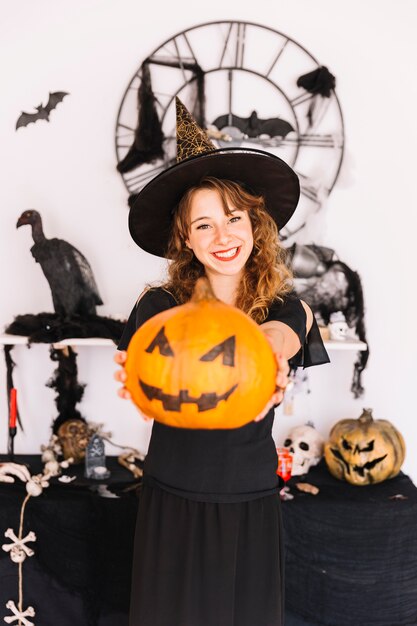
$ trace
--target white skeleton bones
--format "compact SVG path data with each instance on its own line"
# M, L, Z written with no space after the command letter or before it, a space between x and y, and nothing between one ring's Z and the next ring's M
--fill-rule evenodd
M24 561L28 555L30 558L35 552L25 544L28 542L36 541L36 534L31 530L24 538L20 539L14 533L13 529L9 528L5 531L4 535L12 540L12 543L2 545L2 549L6 552L10 552L10 557L12 561L16 563L20 563Z
M13 616L4 617L4 621L9 624L17 620L24 626L35 626L34 623L26 619L26 617L35 617L35 612L34 607L30 606L24 611L20 612L13 601L9 600L6 604L7 609L12 610Z

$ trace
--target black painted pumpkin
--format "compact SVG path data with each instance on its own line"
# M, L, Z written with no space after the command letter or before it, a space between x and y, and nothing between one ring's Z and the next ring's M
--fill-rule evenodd
M325 458L327 466L333 476L359 486L377 483L396 476L399 472L405 456L405 445L403 437L395 427L387 420L373 420L371 409L364 409L362 415L357 419L344 419L336 423L331 430L328 441L325 446Z
M238 309L216 299L207 280L203 278L198 280L193 297L190 302L157 314L137 330L129 345L125 369L128 376L125 384L137 406L147 415L167 425L188 428L215 429L227 429L239 427L252 421L264 408L274 393L277 368L275 357L265 336L254 321Z

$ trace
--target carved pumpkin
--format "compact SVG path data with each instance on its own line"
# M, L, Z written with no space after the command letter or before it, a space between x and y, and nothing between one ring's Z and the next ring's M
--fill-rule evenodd
M402 436L388 420L373 420L371 409L365 409L359 419L344 419L336 423L331 430L328 441L325 446L325 460L332 475L339 479L343 479L354 485L366 485L380 482L398 475L405 456L405 444Z
M187 428L210 429L227 429L239 427L252 421L264 408L274 393L277 368L275 357L267 340L255 322L237 308L225 304L216 299L207 280L203 278L197 281L195 292L190 302L155 315L139 328L129 344L125 368L127 375L126 388L130 391L133 400L143 413L167 425Z

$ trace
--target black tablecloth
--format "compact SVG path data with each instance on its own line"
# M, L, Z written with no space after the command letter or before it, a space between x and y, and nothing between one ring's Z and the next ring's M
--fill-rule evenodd
M77 476L76 481L65 485L53 479L50 486L37 498L31 497L26 506L23 536L31 530L38 536L36 542L29 544L36 554L23 562L23 586L24 608L30 605L36 609L35 626L127 626L134 530L136 518L137 500L132 474L119 465L115 458L107 457L107 465L112 473L109 479L97 482L83 478L83 467L71 467L66 473ZM24 484L18 481L12 485L0 484L0 536L10 527L18 534L20 509L26 493ZM11 612L4 606L9 599L18 602L18 567L4 550L0 550L0 621ZM29 463L32 474L41 470L40 457L18 456L14 461ZM99 496L97 489L99 484L107 484L109 490L120 494L117 498ZM1 543L10 543L9 539L4 538Z
M321 488L318 496L303 494L292 488L295 499L283 503L286 553L286 626L417 626L417 489L404 474L379 485L355 487L333 479L322 464L312 470L305 479ZM115 498L102 497L97 493L98 482L84 479L81 468L70 468L69 474L77 473L77 481L67 485L54 480L41 496L29 499L25 515L24 534L33 529L38 539L31 545L36 553L23 563L24 609L31 604L36 609L35 626L127 626L133 541L137 504L136 488L130 473L118 465L114 458L107 458L112 474L104 483L121 497ZM24 485L18 481L13 485L0 484L0 537L9 526L18 534L20 508L26 493ZM9 599L18 600L18 567L4 550L0 550L0 620L11 613L4 606ZM16 457L17 462L29 462L32 473L40 471L40 457Z
M417 489L405 474L379 484L363 487L357 487L332 478L323 462L301 479L291 479L290 484L294 499L283 503L286 553L286 604L288 613L287 626L303 626L309 624L319 624L323 626L409 626L417 625ZM300 493L294 487L295 483L303 480L318 486L321 492L316 496Z

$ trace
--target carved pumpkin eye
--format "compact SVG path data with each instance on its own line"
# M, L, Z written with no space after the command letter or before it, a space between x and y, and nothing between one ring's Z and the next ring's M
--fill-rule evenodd
M200 359L200 361L207 362L213 361L220 355L222 355L222 360L223 364L231 367L235 367L235 354L236 340L235 336L232 336L215 346L204 355Z
M165 327L162 327L149 345L145 351L148 353L152 353L157 347L162 356L174 356L174 353L170 345L165 333Z
M351 445L347 440L343 438L342 441L342 445L345 450L352 450L352 446Z
M372 440L364 447L359 449L361 453L362 452L369 452L374 450L374 440Z

